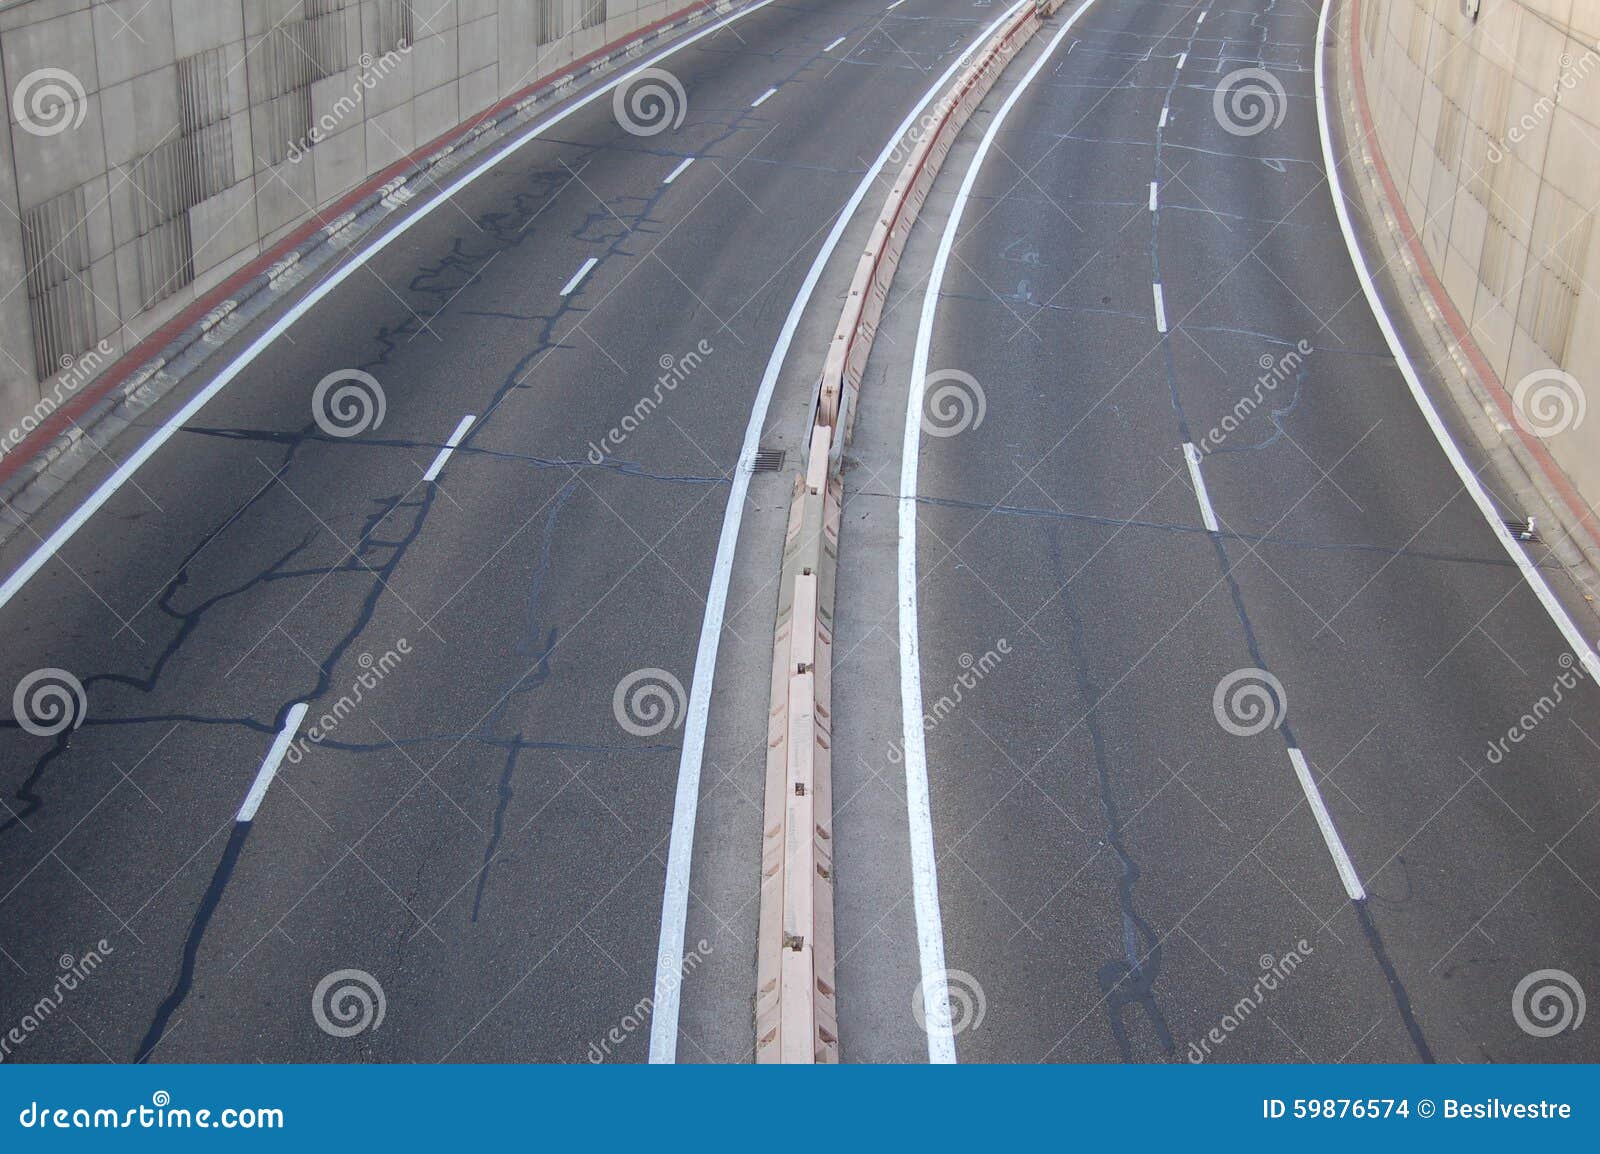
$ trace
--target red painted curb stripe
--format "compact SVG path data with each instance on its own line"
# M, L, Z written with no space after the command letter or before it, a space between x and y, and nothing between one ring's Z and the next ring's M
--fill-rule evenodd
M396 161L308 219L270 249L257 256L203 296L196 299L118 359L88 387L54 411L0 461L0 485L19 472L90 409L208 313L327 224L401 174L420 165L531 94L552 85L620 47L716 2L712 0L698 0L599 48L510 95L403 158Z
M1539 465L1543 473L1596 544L1600 547L1600 521L1579 495L1566 474L1540 440L1521 427L1502 379L1493 369L1436 274L1386 164L1370 112L1360 54L1360 3L1352 4L1350 46L1353 83L1361 119L1361 138L1373 141L1371 152L1388 202L1430 294L1455 338L1505 417Z

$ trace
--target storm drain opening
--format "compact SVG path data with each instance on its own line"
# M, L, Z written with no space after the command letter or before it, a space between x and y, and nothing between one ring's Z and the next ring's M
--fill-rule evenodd
M761 448L755 455L752 469L753 473L776 472L782 470L786 457L786 450L773 448Z

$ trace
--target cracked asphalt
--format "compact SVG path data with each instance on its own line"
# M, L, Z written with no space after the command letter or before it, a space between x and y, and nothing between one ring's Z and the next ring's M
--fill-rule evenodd
M995 136L956 234L932 327L915 504L915 570L928 795L955 1049L962 1061L1595 1061L1592 1030L1539 1038L1518 1024L1512 991L1534 971L1557 970L1591 993L1600 983L1593 943L1600 938L1600 697L1439 450L1366 304L1338 227L1323 170L1312 72L1318 5L1275 1L1228 3L1096 3L1071 30ZM860 879L841 853L841 1037L880 1025L882 1009L848 1002L852 951L916 956L912 881ZM861 813L836 816L838 838L908 836L899 726L840 745L836 791ZM847 475L843 564L892 566L897 470L877 457ZM905 392L926 276L902 281L869 375ZM893 596L856 629L835 685L860 685L897 653ZM1232 131L1213 101L1240 69L1263 69L1280 84L1257 131ZM1546 540L1526 547L1592 636L1594 621ZM873 1045L873 1059L926 1057L919 1032ZM949 162L933 195L946 216L971 151ZM867 426L862 436L898 445L905 401ZM914 968L893 992L905 1017L922 990ZM871 585L861 572L840 576L841 591ZM1495 747L1519 723L1527 738Z
M688 96L683 124L659 135L632 135L601 99L531 142L397 239L288 330L150 460L0 613L7 686L40 669L65 669L84 689L82 726L46 737L0 722L0 1021L18 1021L57 978L59 959L101 953L105 963L10 1060L134 1061L638 1061L646 1057L667 855L684 722L669 681L688 687L731 478L764 364L821 238L902 117L994 14L969 0L922 0L909 12L854 0L770 4L666 60ZM745 710L746 669L766 669L788 476L755 477L723 635L726 688L713 700L688 932L698 968L686 980L678 1048L682 1061L749 1057L765 709ZM814 338L848 276L852 231L780 382L767 432L792 462L824 342ZM313 419L313 390L330 372L369 373L385 395L383 422L350 437ZM312 1000L320 981L356 969L384 998L382 1025L350 1038L319 1027ZM201 383L179 387L48 505L31 528L45 535ZM676 724L620 724L613 691L637 670L659 671ZM250 821L240 807L297 703L309 711ZM476 417L433 481L424 474L465 415ZM24 532L0 558L12 571L37 539ZM660 405L607 442L646 395Z

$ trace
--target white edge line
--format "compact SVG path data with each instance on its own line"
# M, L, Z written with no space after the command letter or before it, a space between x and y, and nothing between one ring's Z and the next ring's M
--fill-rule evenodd
M751 103L750 107L754 108L758 107L764 103L777 92L777 88L769 88Z
M1328 49L1328 28L1331 0L1324 0L1319 19L1315 68L1318 122L1325 169L1338 221L1361 287L1413 397L1439 445L1494 533L1573 652L1593 677L1600 678L1600 658L1524 550L1501 521L1499 511L1448 430L1420 378L1379 295L1353 229L1333 151L1328 108L1324 57Z
M898 583L902 729L913 889L930 1063L952 1063L957 1061L950 1012L923 726L923 696L919 652L916 526L921 414L930 348L942 281L966 205L988 151L1015 103L1047 62L1065 35L1096 0L1085 0L1066 21L998 109L966 170L941 237L924 297L913 361L902 444L899 514Z
M791 306L760 383L732 479L706 602L685 721L666 872L654 991L656 1000L651 1018L650 1061L657 1064L675 1061L691 861L711 694L733 561L756 453L774 388L809 300L845 230L905 133L964 63L1007 20L1031 0L1017 0L952 61L944 74L928 89L895 130L835 220Z
M1183 447L1184 454L1201 512L1204 525L1207 530L1214 533L1219 531L1219 525L1204 479L1201 467L1201 453L1193 443L1186 442Z
M336 270L281 317L146 440L0 585L1 609L158 450L283 333L349 277L425 217L516 151L627 80L704 38L774 2L770 0L754 0L748 5L688 36L588 92L501 147L409 213L390 230Z
M1162 284L1153 282L1152 287L1157 329L1159 333L1167 333L1167 321L1164 306L1164 298Z
M666 185L672 184L694 161L696 157L686 157L663 179L662 183Z
M283 726L275 738L235 818L236 823L247 823L252 821L271 784L308 709L308 703L300 702L291 707Z
M831 52L835 48L847 38L846 36L840 36L825 47L822 51L825 53Z
M1366 893L1348 853L1325 805L1324 800L1301 750L1291 746L1288 753L1305 795L1348 895L1354 901L1365 901Z
M561 290L559 295L564 297L572 294L588 274L598 263L598 257L590 256Z
M476 419L476 414L467 414L461 420L424 475L423 482L431 482L435 481L453 452Z
M1155 180L1150 183L1149 204L1149 211L1156 212L1158 205L1158 184Z

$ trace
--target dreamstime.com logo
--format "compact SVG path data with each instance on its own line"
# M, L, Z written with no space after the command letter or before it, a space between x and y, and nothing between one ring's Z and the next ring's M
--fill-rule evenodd
M1586 1011L1586 1001L1583 989L1575 977L1566 971L1555 969L1542 969L1530 973L1519 981L1512 994L1512 1014L1519 1027L1530 1036L1545 1038L1576 1030L1582 1025Z
M1272 72L1261 68L1247 68L1234 71L1222 79L1214 93L1213 110L1216 120L1226 132L1235 136L1250 137L1280 126L1287 113L1287 97L1283 84Z
M674 74L662 68L646 68L613 90L613 111L618 124L627 132L638 137L651 137L681 126L687 114L688 99L684 87Z
M56 668L43 668L26 675L15 688L13 696L13 713L19 725L25 732L38 737L54 737L81 726L87 714L86 692L80 681L67 670Z
M88 107L86 91L81 81L71 72L61 68L47 67L29 73L20 80L12 94L12 110L18 126L36 137L52 137L81 127L87 117Z
M355 369L344 369L328 374L317 384L312 396L312 413L314 421L326 435L337 438L349 438L380 427L386 414L386 395L380 383L371 374Z
M982 985L972 974L962 970L948 969L937 972L917 985L912 998L912 1012L918 1028L931 1033L930 1023L954 1035L980 1028L987 1013L987 997Z
M643 668L628 674L617 684L613 699L613 710L616 721L628 733L641 737L655 736L670 728L681 728L686 714L687 697L681 681L669 671L657 668Z
M115 346L108 340L102 339L93 347L76 356L69 354L63 355L59 360L60 369L50 389L15 425L0 436L0 458L12 451L44 423L87 382L93 378L116 352Z
M968 429L980 427L986 415L986 394L977 380L969 374L956 369L943 369L929 374L924 382L921 428L930 436L943 438L955 436Z
M1513 411L1517 423L1527 432L1542 439L1553 437L1580 426L1586 416L1587 402L1586 393L1579 381L1569 373L1555 369L1545 369L1530 373L1520 379L1512 391Z
M152 1095L150 1104L122 1109L104 1107L82 1108L42 1106L35 1100L19 1112L18 1121L23 1128L72 1130L91 1129L265 1129L282 1130L286 1126L282 1108L262 1107L189 1108L172 1106L170 1092L158 1090Z
M1270 994L1275 993L1315 951L1308 941L1303 938L1277 956L1266 952L1258 960L1260 972L1249 991L1231 1006L1218 1023L1197 1041L1190 1041L1186 1058L1192 1064L1203 1063L1239 1029L1251 1015L1262 1007Z
M1281 682L1267 670L1249 667L1233 671L1221 679L1215 688L1212 705L1216 720L1223 729L1236 736L1248 737L1282 725L1287 715L1287 697Z
M715 351L714 347L707 339L701 339L689 353L678 357L666 352L659 357L658 364L663 371L656 381L651 393L641 397L623 418L603 436L598 444L592 440L589 444L587 458L591 464L599 466L626 441L631 434L641 428L669 394L686 381L703 365L705 358Z
M696 942L695 948L685 953L680 970L676 974L668 973L656 983L651 994L639 1000L617 1023L610 1027L599 1043L591 1042L586 1055L590 1064L599 1064L611 1056L635 1033L650 1021L657 1005L664 995L680 990L683 983L713 952L713 946L703 938Z
M380 1027L386 1014L386 997L379 980L366 971L355 969L341 969L327 974L314 988L311 1004L313 1019L322 1031L335 1038L349 1038Z

